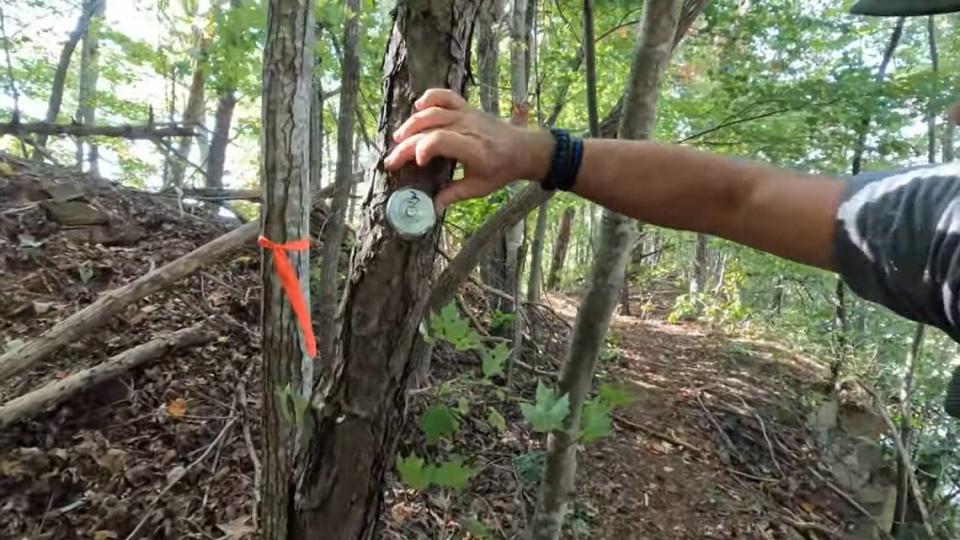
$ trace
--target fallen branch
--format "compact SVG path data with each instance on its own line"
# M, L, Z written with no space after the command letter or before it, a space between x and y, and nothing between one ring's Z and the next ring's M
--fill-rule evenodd
M924 498L922 489L920 487L910 455L905 446L896 426L885 409L876 391L859 380L859 385L872 397L875 403L875 407L881 415L890 431L890 435L894 442L900 460L906 472L911 491L920 514L924 530L931 539L936 537L934 530L930 523L929 514Z
M699 454L704 452L700 448L683 440L652 429L619 416L613 416L614 421L622 427L641 432L667 442L687 449Z
M104 293L98 300L56 324L29 343L0 355L0 378L6 378L18 373L51 355L65 346L78 340L95 328L99 327L125 308L149 295L165 289L202 268L219 260L228 253L245 246L253 246L260 229L260 222L251 222L200 246L184 256L146 274L122 287ZM322 200L333 192L332 186L314 193L314 208L319 207Z
M213 334L203 329L203 324L199 324L169 335L160 337L116 355L102 363L75 373L63 379L52 382L38 389L12 400L0 407L0 429L16 421L33 416L60 404L71 397L102 382L116 377L147 362L169 355L172 351L202 344L214 338Z
M155 139L169 137L193 137L197 136L193 126L172 124L107 126L90 126L75 124L59 124L43 122L24 123L18 122L0 123L0 135L11 135L18 136L38 134L47 136L56 135L65 135L81 137L99 136L104 137L113 137L129 139Z
M261 198L261 191L258 189L238 189L234 190L228 189L197 188L195 189L182 189L182 198L186 198L207 201L234 201L239 200L255 202L260 202ZM165 191L154 194L158 196L176 198L181 198L181 195L174 191Z
M846 502L853 508L870 521L875 528L885 540L893 540L893 538L886 529L885 529L877 522L875 517L850 495L828 480L814 468L811 466L807 466L807 469L834 493Z
M780 515L776 517L784 524L802 533L805 532L814 532L822 534L830 538L840 539L844 537L837 531L819 523L798 520L784 515Z
M733 455L736 456L741 463L746 463L739 451L714 416L705 405L699 393L698 392L696 398L700 406L712 424L720 434L724 442L730 450Z

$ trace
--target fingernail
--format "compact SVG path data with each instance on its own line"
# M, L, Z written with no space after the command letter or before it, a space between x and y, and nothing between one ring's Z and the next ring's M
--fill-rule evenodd
M398 129L393 134L393 138L395 142L400 142L402 133L402 130Z

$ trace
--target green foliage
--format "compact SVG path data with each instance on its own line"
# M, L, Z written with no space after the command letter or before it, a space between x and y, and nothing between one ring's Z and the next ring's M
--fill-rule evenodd
M510 355L510 350L505 343L499 343L493 348L484 348L482 352L482 371L484 379L488 380L496 376L502 376L504 373L504 366L506 361Z
M490 317L490 327L492 332L500 332L509 327L515 322L517 317L515 313L505 312L498 310L494 310Z
M443 488L449 488L459 492L465 489L469 481L476 473L477 469L467 466L462 458L456 457L438 464L428 464L424 459L413 454L405 458L398 456L396 460L396 469L402 482L411 488L417 490L424 490L431 486L435 486Z
M434 405L425 410L420 419L420 427L426 437L428 443L434 443L443 438L449 437L455 434L460 428L460 419L459 412L449 407L438 405Z
M428 342L432 343L438 340L446 341L460 351L465 351L478 348L480 344L480 338L476 331L471 328L469 321L461 317L455 305L450 303L442 309L440 313L430 315L429 331L421 327L421 331Z
M499 411L495 408L489 406L489 410L487 418L487 423L501 433L507 430L506 420Z
M471 536L480 540L492 540L494 537L493 533L488 525L479 520L475 517L461 519L461 524L465 531L469 533Z
M544 385L541 380L538 384L535 403L531 404L525 403L521 405L521 410L524 417L531 425L532 429L536 432L545 433L556 430L562 429L564 420L570 412L569 395L558 396L556 390Z
M584 404L581 417L580 438L584 443L590 443L607 436L611 434L612 428L610 414L612 410L611 406L601 400L590 400Z

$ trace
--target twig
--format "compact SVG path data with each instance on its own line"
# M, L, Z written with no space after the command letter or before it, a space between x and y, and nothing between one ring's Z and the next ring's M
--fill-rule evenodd
M849 494L828 480L812 466L807 466L807 469L834 493L846 502L853 508L869 520L885 540L894 540L887 530L880 525L871 513L867 510Z
M246 407L247 397L245 387L246 381L242 380L238 387L238 396L242 421L242 431L249 455L254 468L254 495L252 505L251 520L253 529L258 530L258 516L257 512L260 500L261 470L261 464L257 456L256 450L249 425L246 418L247 414Z
M467 316L482 335L490 337L490 333L487 331L469 308L461 295L457 294L455 298L460 308Z
M192 462L178 474L173 477L159 494L153 500L144 513L142 518L126 538L125 540L132 540L137 537L140 530L147 521L151 515L153 510L157 504L167 493L167 492L183 478L196 466L206 459L206 458L226 435L229 430L236 422L238 418L234 417L225 423L224 427L207 448L202 455Z
M759 482L770 483L777 483L780 481L775 478L763 477L755 475L734 469L732 467L728 467L724 470L734 475L743 477L747 479L752 480Z
M703 450L696 446L683 440L630 421L620 416L615 415L613 418L616 423L629 429L639 431L672 444L683 447L696 453L702 454Z
M800 532L815 532L820 533L829 537L839 539L844 538L841 534L834 530L824 525L818 523L798 520L782 515L778 515L777 518L786 525L791 527Z
M886 411L884 406L875 390L869 387L861 381L857 382L873 399L876 407L890 430L890 435L894 442L901 462L906 471L909 484L922 520L922 524L927 534L932 538L936 537L934 530L930 524L929 515L919 483L917 479L910 455L904 444L896 426Z
M724 442L741 463L747 463L740 454L738 450L714 416L708 409L701 398L701 394L699 392L696 397L696 398L700 406L710 421L720 434Z

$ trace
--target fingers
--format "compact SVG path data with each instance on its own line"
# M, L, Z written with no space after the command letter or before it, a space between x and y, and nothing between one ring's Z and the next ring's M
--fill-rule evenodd
M458 94L448 89L437 88L427 90L415 103L415 109L422 110L431 107L439 107L456 110L462 110L468 108L468 103Z
M387 170L396 170L414 161L419 166L424 166L436 157L442 157L458 161L464 164L472 164L476 162L477 156L476 145L463 135L447 130L438 129L412 135L398 144L384 161L384 165Z
M461 201L482 197L488 195L493 192L496 188L494 184L473 178L465 178L465 179L451 184L435 195L434 200L435 209L438 214L442 213L450 204Z
M456 111L439 107L432 107L424 109L408 118L394 133L394 140L400 142L412 135L434 128L445 127L451 125L461 117L461 113Z

